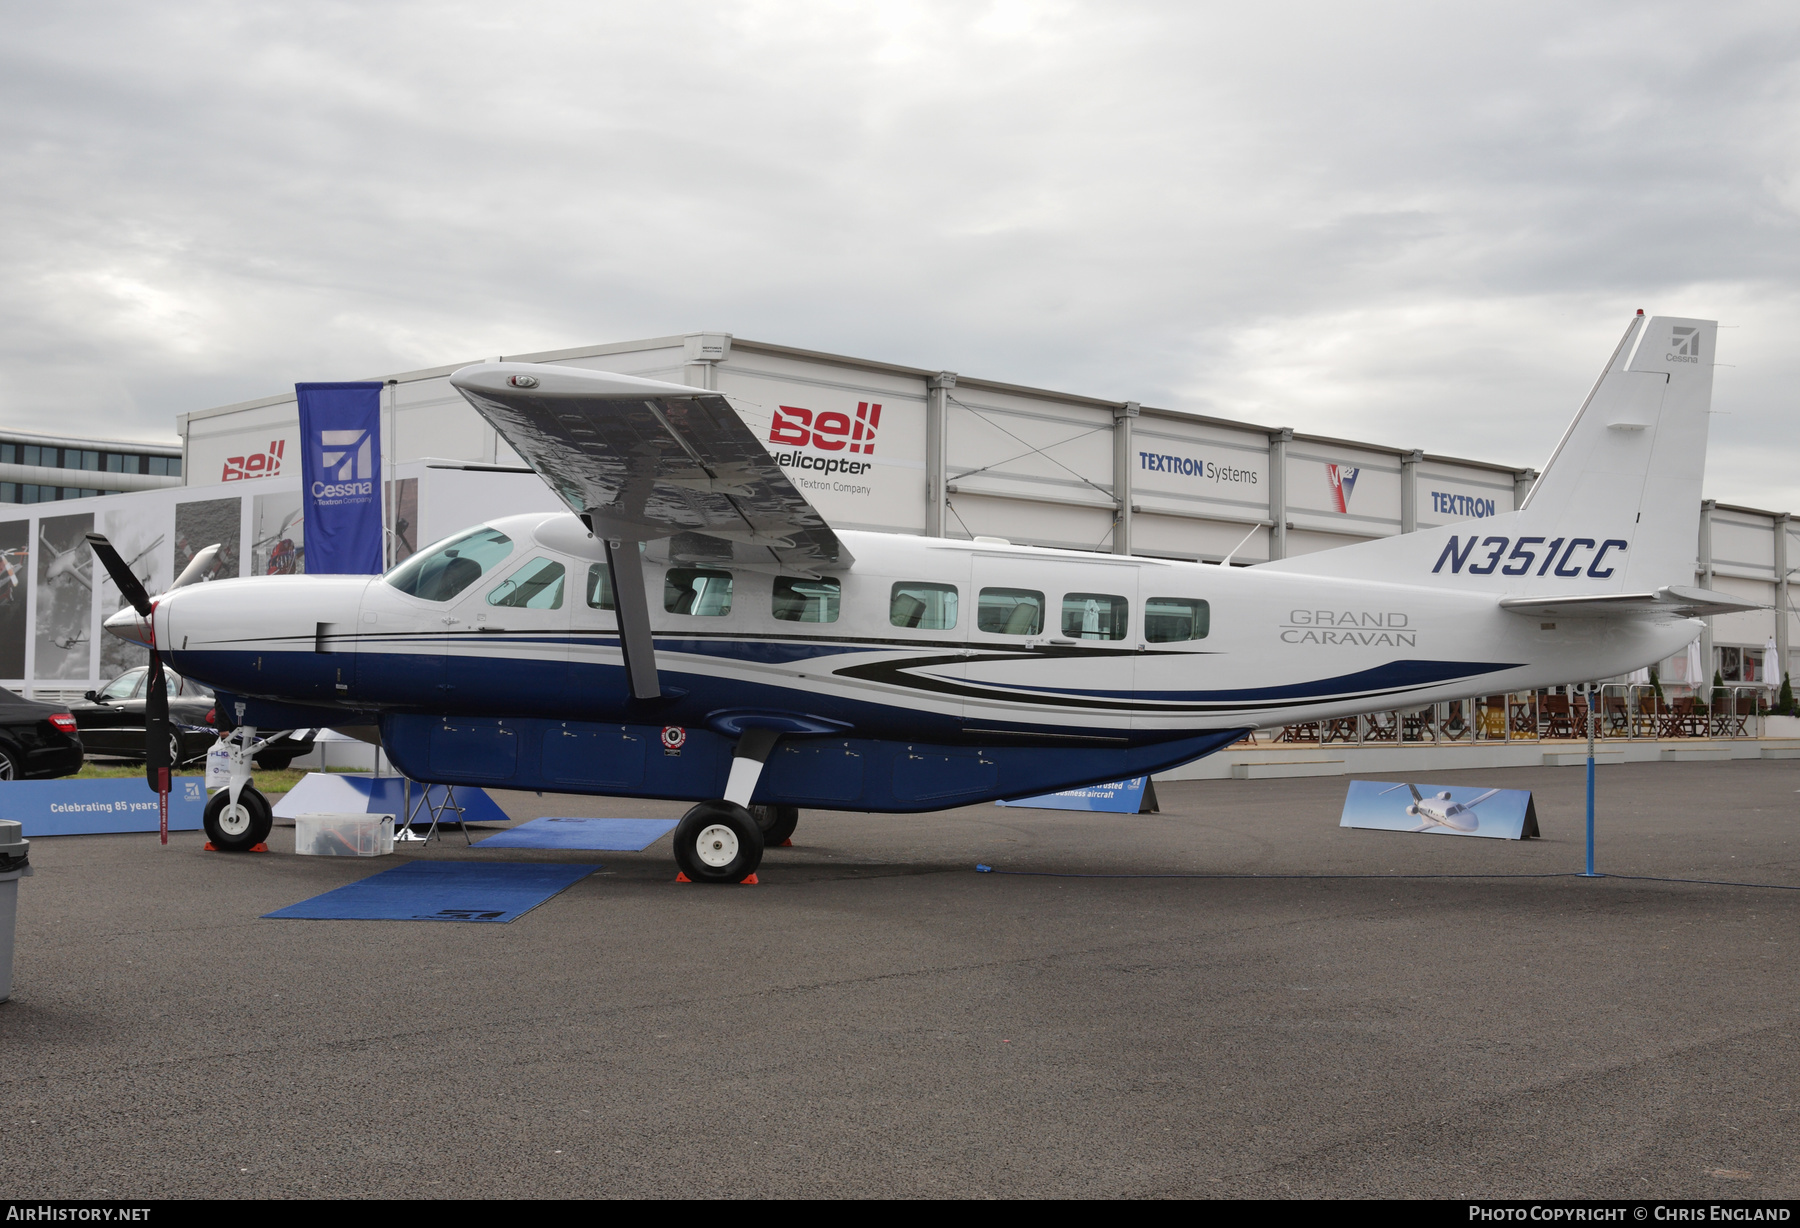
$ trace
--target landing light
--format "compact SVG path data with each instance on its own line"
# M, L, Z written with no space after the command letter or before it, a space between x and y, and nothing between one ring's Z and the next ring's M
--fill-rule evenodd
M538 387L539 381L535 376L525 374L516 374L508 377L507 382L510 386L527 389Z

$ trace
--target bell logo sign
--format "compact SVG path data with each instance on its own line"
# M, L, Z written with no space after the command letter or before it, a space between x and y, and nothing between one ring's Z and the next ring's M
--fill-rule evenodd
M857 405L855 420L845 413L834 411L815 412L805 408L780 406L774 414L768 440L773 443L799 447L809 446L823 451L834 452L848 448L850 453L871 454L875 451L875 437L881 414L881 404L862 402Z
M228 458L224 463L221 481L244 480L279 475L286 441L272 440L266 453Z

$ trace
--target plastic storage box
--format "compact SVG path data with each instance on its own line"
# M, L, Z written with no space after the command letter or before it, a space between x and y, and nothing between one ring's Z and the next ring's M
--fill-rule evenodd
M394 845L394 814L307 814L295 816L295 852L300 855L372 857L392 854Z

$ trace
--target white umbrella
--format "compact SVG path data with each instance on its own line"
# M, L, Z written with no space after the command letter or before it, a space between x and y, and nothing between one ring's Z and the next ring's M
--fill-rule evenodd
M1779 687L1784 671L1779 656L1779 652L1776 640L1772 636L1766 640L1762 682L1771 687Z
M1702 674L1701 649L1701 640L1697 636L1686 648L1686 665L1687 681L1698 695L1710 680Z

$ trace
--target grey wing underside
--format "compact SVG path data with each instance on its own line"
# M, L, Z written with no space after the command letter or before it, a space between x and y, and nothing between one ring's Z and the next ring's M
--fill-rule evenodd
M761 565L803 574L847 568L853 560L838 538L720 393L584 369L536 364L494 363L465 368L452 375L452 384L574 512L585 517L597 535L620 540L666 541L670 561L722 565Z

